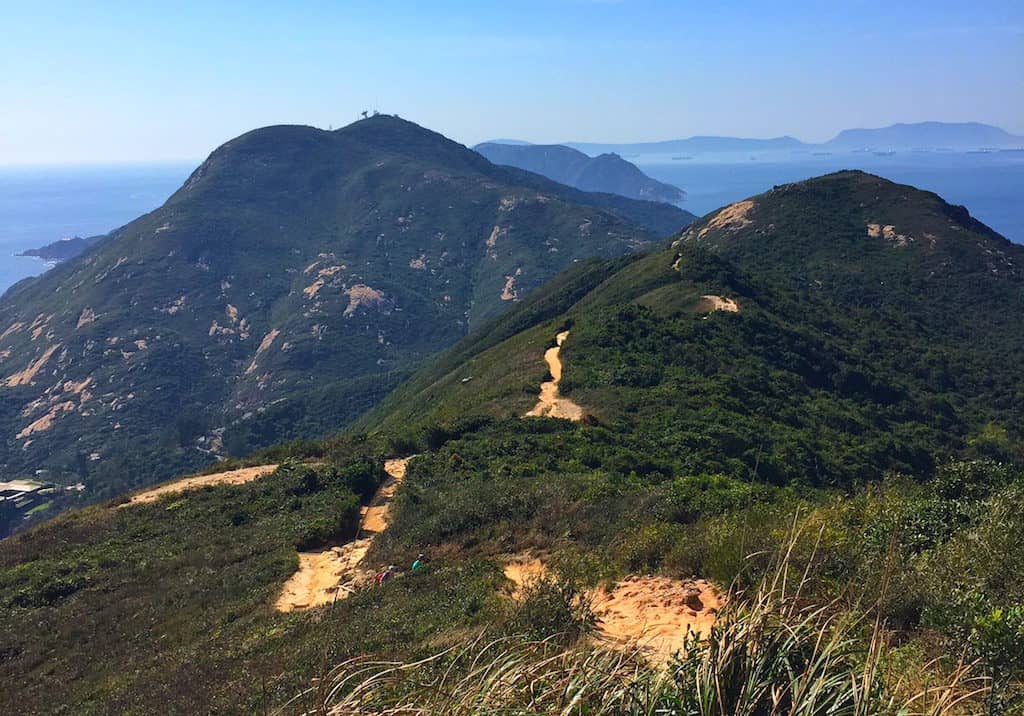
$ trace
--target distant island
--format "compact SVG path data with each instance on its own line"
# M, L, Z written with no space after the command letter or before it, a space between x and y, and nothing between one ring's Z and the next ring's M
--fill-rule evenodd
M536 145L493 142L477 145L474 149L495 164L511 166L537 173L563 184L585 191L617 194L629 198L675 204L685 199L685 193L677 187L656 180L646 175L636 166L615 153L605 153L592 157L577 149L561 145Z
M716 153L734 153L829 150L952 150L963 151L1024 149L1024 136L1014 135L1001 128L977 122L952 123L928 121L916 123L899 123L880 128L857 128L845 129L825 143L807 143L790 136L764 139L717 136L695 136L687 138L652 142L622 143L565 142L564 146L574 148L592 157L606 153L629 154L663 154L684 155ZM492 140L496 145L524 144L519 140Z
M17 255L21 256L39 258L45 261L54 262L66 261L79 255L103 237L102 235L83 238L76 236L61 239L38 248L30 249Z

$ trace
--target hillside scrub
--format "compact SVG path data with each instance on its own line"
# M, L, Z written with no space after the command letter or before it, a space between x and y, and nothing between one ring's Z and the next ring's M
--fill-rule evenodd
M537 640L525 636L480 637L466 646L452 648L414 662L380 661L361 656L338 665L317 690L319 712L338 716L349 713L498 715L511 712L541 714L689 714L693 716L757 716L787 713L868 716L920 713L941 716L971 713L992 694L989 681L975 674L970 665L956 664L935 674L934 681L918 683L897 667L901 659L882 623L839 609L835 603L813 604L801 594L809 577L783 555L752 592L732 594L706 640L694 635L666 664L654 662L639 644L608 646L568 632Z
M916 479L895 473L852 492L797 486L778 487L720 475L687 475L685 464L652 462L625 437L601 428L558 421L507 421L457 439L411 464L405 487L395 500L393 524L380 548L385 556L428 545L487 553L535 548L553 551L575 549L595 556L617 574L657 571L682 577L697 575L725 584L752 587L771 569L768 559L795 524L799 534L788 557L794 569L812 570L802 592L824 603L838 599L850 609L871 609L893 631L936 656L963 653L998 684L1018 683L1023 673L1016 655L1024 642L1018 619L1024 593L1024 564L1012 543L1024 524L1014 507L1024 495L1024 471L990 460L943 462L929 479Z

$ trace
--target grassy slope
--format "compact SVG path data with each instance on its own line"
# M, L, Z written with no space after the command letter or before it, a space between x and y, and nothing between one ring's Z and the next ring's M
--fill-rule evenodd
M29 385L0 385L0 463L11 474L47 467L57 479L86 482L94 499L210 461L212 450L242 454L288 436L316 437L343 426L382 397L415 367L512 303L500 298L508 276L515 277L514 293L521 298L575 261L592 256L618 256L677 229L693 217L672 206L576 191L527 172L497 167L464 147L398 118L377 117L331 133L308 127L270 127L248 133L221 146L161 208L114 232L96 249L8 292L0 301L8 334L0 342L0 368L6 378L39 358L47 347L58 347ZM49 427L15 438L32 421L54 410ZM370 286L368 303L353 303L349 290ZM503 230L492 247L486 243L496 226ZM69 387L92 379L78 394Z
M1022 481L1015 404L999 398L1003 390L1019 391L1009 358L1019 350L1020 328L994 317L984 340L963 344L957 337L973 331L967 315L947 326L927 324L929 295L895 313L878 301L858 309L850 278L837 293L810 295L785 281L792 271L765 278L720 248L745 237L736 230L698 247L686 242L632 259L582 264L418 375L366 424L383 441L430 451L413 463L393 506L393 525L370 553L371 563L402 562L423 549L435 556L433 571L325 610L279 618L266 604L291 567L287 558L297 536L287 525L305 525L347 492L341 485L288 513L288 494L255 482L239 491L209 491L188 498L181 507L159 502L140 524L99 509L67 516L0 548L0 596L10 605L2 633L18 636L0 664L23 685L13 697L44 713L61 697L46 689L54 642L50 624L121 625L97 659L90 639L71 633L60 642L70 668L84 669L69 700L100 712L106 703L131 704L140 712L162 700L192 710L250 711L264 703L282 703L323 667L357 651L413 656L434 650L483 622L504 629L492 556L528 548L547 550L581 581L640 570L752 583L794 523L800 530L792 555L794 568L815 567L804 597L855 610L871 605L894 632L893 670L921 675L952 665L965 647L982 671L1019 685L1024 593L1019 535ZM565 390L597 416L593 425L519 418L545 375L540 352L564 326L572 329L563 351ZM253 518L237 569L249 577L223 581L215 570L175 571L180 540L201 556L210 544L235 549L228 521L240 508ZM1016 277L978 277L949 288L977 307L1004 306L1017 289ZM19 594L53 594L48 585L79 568L94 581L48 602L18 603ZM703 292L737 298L740 314L693 315L693 305ZM131 590L115 585L123 579L140 590L132 618L100 606ZM143 530L131 565L118 560L120 534ZM147 666L136 680L117 648L125 642ZM780 250L798 251L785 224L774 214ZM191 613L201 629L169 629L179 612ZM179 601L168 599L192 575L203 582ZM993 239L961 222L967 245ZM177 634L179 652L148 637L157 633ZM976 372L939 371L935 359ZM352 452L336 451L330 462L352 461ZM125 680L104 692L110 673ZM796 216L803 222L815 206L809 202ZM109 551L110 568L92 566ZM947 463L950 452L971 459ZM30 645L49 645L44 657ZM830 211L842 211L841 193ZM255 693L265 677L269 692ZM763 198L761 211L777 211Z
M284 581L298 566L295 550L352 536L357 523L359 498L352 490L371 493L381 466L349 449L332 455L339 468L290 468L243 486L208 488L129 508L98 506L66 514L30 533L7 539L0 561L0 601L3 605L0 645L0 679L19 686L2 690L0 709L7 713L252 713L293 698L326 667L347 656L383 649L403 653L442 629L473 624L493 607L496 583L493 569L481 564L437 565L431 571L403 581L384 594L356 595L343 608L285 615L274 612L271 605Z

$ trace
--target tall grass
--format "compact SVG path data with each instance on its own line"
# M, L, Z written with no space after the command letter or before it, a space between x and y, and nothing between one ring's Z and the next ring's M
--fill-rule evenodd
M334 716L362 714L414 716L445 713L454 716L502 716L514 714L581 715L627 714L633 716L948 716L979 713L988 688L986 680L971 676L968 666L961 664L945 673L933 664L934 683L922 686L889 674L887 634L881 622L841 610L838 603L812 604L802 597L810 575L793 571L788 551L758 587L748 594L732 592L707 640L693 635L669 663L656 663L639 644L610 644L592 635L568 644L556 635L544 640L480 637L468 645L452 648L414 662L388 662L356 657L339 665L304 696L318 703L313 713Z

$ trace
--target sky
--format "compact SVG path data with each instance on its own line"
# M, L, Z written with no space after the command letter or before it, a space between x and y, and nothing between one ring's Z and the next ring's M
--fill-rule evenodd
M191 2L73 2L0 0L0 165L201 159L222 142L260 125L292 123L335 128L355 120L362 109L397 114L468 144L499 137L546 143L569 141L648 141L704 134L756 137L791 135L806 141L824 141L842 129L927 120L987 122L1024 135L1024 1L869 0L752 2L659 0L570 0L305 2Z

